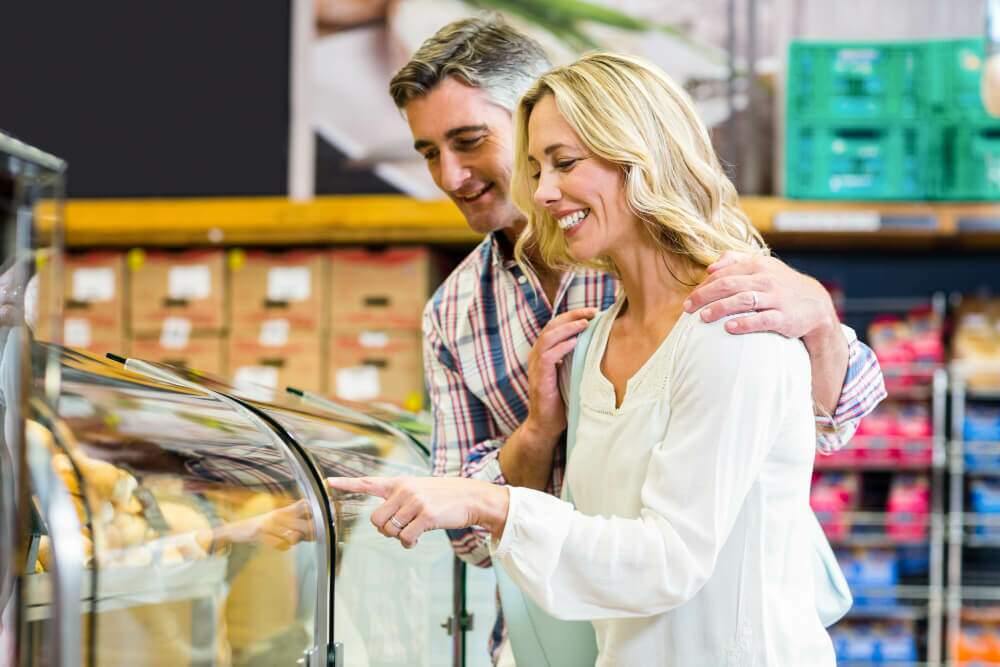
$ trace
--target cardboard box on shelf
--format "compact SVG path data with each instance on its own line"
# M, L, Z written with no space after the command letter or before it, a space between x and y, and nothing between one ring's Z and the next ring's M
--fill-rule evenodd
M331 251L330 276L331 293L330 302L330 329L359 326L410 330L419 329L424 305L438 285L441 271L431 251L425 247L397 247L379 251L356 248Z
M263 322L276 318L286 319L297 332L320 332L327 317L329 286L328 272L329 258L327 252L316 250L295 250L278 252L235 249L228 251L227 260L232 283L230 324L236 332L245 327L258 328Z
M228 367L226 362L227 342L226 337L220 334L207 334L191 335L189 328L185 334L185 325L168 320L159 336L146 336L134 337L130 342L130 356L146 361L179 365L224 378Z
M61 344L98 353L113 352L121 354L124 350L125 301L124 254L115 252L88 252L68 255L65 260L63 274L63 319L61 335ZM52 294L49 271L40 271L38 275L35 333L42 340L53 339Z
M188 321L193 331L199 334L220 334L226 327L226 295L225 258L222 250L198 250L176 251L134 249L128 252L127 260L131 281L131 332L134 337L155 337L169 318L180 318Z
M424 388L420 331L387 329L381 330L352 327L331 330L329 345L329 394L340 398L357 401L379 400L396 404L412 411L418 411L423 405Z
M286 326L283 334L274 330L281 328L278 321L265 322L256 336L244 337L234 336L229 343L229 374L237 387L265 399L270 399L264 392L256 392L256 388L267 387L280 391L289 385L318 393L323 393L325 380L323 339L318 333L290 335Z

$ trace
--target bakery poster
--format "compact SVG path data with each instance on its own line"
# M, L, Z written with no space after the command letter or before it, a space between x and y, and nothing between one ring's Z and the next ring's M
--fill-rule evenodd
M632 53L655 61L690 91L709 126L721 126L729 116L728 2L722 0L468 0L315 0L315 33L312 48L312 87L308 100L316 138L316 194L400 192L419 198L436 198L440 196L415 150L408 128L388 95L388 81L425 39L453 20L496 11L515 27L539 41L555 63L569 62L580 53L599 48ZM743 95L736 102L744 105Z

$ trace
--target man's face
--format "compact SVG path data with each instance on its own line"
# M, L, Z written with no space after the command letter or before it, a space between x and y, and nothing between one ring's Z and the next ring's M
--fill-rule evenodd
M408 103L405 110L414 140L414 147L422 155L437 186L455 202L474 231L484 233L500 230L518 231L524 222L524 217L508 198L513 158L513 125L510 112L489 100L484 90L464 84L452 77L447 77L427 94Z

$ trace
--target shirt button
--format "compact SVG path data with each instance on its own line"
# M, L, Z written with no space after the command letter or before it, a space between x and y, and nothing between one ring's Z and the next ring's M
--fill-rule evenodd
M526 276L523 276L523 275L518 278L518 283L520 284L524 284L528 281L527 280Z

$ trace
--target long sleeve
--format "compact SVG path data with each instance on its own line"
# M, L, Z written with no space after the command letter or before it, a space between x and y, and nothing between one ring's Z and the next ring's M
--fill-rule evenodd
M697 322L679 338L669 395L670 411L665 434L653 447L641 488L641 509L637 518L585 515L566 502L528 489L512 488L506 529L493 551L519 586L550 614L567 619L602 619L651 616L671 610L693 598L711 577L721 551L741 511L745 498L760 478L763 465L791 410L798 410L806 426L799 453L807 462L813 450L809 440L810 384L809 361L802 343L772 334L728 335L719 322L708 325ZM808 479L803 471L802 487L807 489Z
M424 342L424 366L433 417L432 439L432 473L436 476L462 476L495 483L505 483L497 457L505 438L496 432L489 414L479 400L466 388L453 356L443 341L430 308L425 311L423 324ZM465 561L476 565L487 566L490 561L486 532L478 528L448 531L456 554Z
M829 454L845 447L854 435L862 418L871 412L887 395L885 388L883 374L873 351L858 339L854 331L849 327L842 325L849 347L848 367L838 404L833 415L816 415L816 427L817 448L821 453Z

